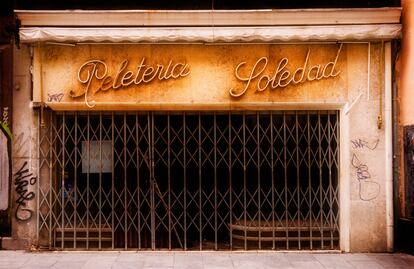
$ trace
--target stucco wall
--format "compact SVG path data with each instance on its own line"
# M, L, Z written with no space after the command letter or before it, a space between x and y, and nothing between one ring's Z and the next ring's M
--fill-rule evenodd
M381 51L380 44L371 45L370 88L368 89L367 73L368 69L367 52L367 45L355 46L353 50L348 52L348 67L350 72L348 82L349 95L348 104L355 103L344 120L349 121L347 128L349 133L349 149L342 148L348 156L348 166L344 172L349 174L344 176L345 178L349 175L350 195L349 225L350 235L350 251L387 251L386 216L386 159L385 146L386 142L385 131L385 107L384 89L380 90L380 56ZM382 128L378 129L378 119L381 104L382 108ZM380 93L383 96L380 104Z
M13 135L12 158L12 169L13 173L12 182L13 209L12 228L12 238L29 239L29 243L35 244L36 234L36 211L37 183L38 179L37 170L38 163L36 146L37 138L37 119L35 113L31 107L32 78L30 72L31 65L30 46L22 45L20 49L15 48L14 57L15 61L14 68L13 114Z

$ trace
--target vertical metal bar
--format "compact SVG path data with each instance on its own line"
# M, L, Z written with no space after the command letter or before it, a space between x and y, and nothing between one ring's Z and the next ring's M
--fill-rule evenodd
M127 245L128 241L128 224L127 217L128 219L127 198L127 194L128 190L127 185L127 155L127 137L126 133L127 125L126 113L124 111L123 116L123 158L124 178L124 184L123 188L124 196L124 247L125 251L128 247Z
M98 235L99 239L98 244L98 249L100 250L102 246L102 113L99 113L99 158L100 162L99 183L99 206L98 213L99 211L98 220L99 224L98 231Z
M297 215L298 221L297 219L298 231L298 248L301 249L301 227L302 227L300 214L301 214L300 208L301 206L300 191L301 193L300 178L300 169L299 150L300 144L298 130L299 123L298 118L298 113L296 110L295 115L295 137L296 143L295 147L296 155L296 175L297 201Z
M213 121L214 141L214 230L215 250L219 249L218 248L218 229L217 220L218 222L217 216L218 212L217 211L217 165L217 133L216 135L217 130L216 113L214 113L213 117L214 123Z
M258 225L259 231L259 249L261 249L262 238L261 237L261 228L262 230L261 221L261 213L262 215L261 208L261 171L260 166L261 168L260 157L260 116L259 112L255 112L257 117L256 122L257 148L257 170L258 190L258 217L259 227Z
M111 144L112 148L111 169L111 240L112 244L111 246L113 250L115 247L115 201L114 197L115 181L115 157L114 159L115 154L114 127L115 121L114 116L114 112L112 112L111 117Z
M311 127L310 118L309 112L307 112L307 136L308 164L308 195L309 203L308 201L309 207L309 215L310 239L310 248L312 251L313 247L313 229L312 214L313 216L312 209L312 184L311 161L311 138L310 131Z
M244 229L244 249L247 250L247 200L247 184L247 180L246 169L247 171L246 162L246 125L245 121L246 115L244 111L243 113L243 123L242 127L243 131L243 201Z
M271 204L272 212L272 247L273 251L276 248L275 243L275 228L276 230L275 221L275 200L274 193L275 195L274 176L274 169L275 165L274 158L274 138L273 131L274 126L273 121L273 112L271 112L270 115L271 145L271 194L272 206Z
M171 234L172 226L171 206L171 161L170 157L171 151L170 129L170 113L168 113L167 116L167 143L168 165L168 233L169 239L168 237L169 246L169 250L171 250L172 246L171 240L172 240Z
M183 172L184 182L183 186L184 190L183 196L184 202L184 250L187 250L187 187L186 168L187 165L186 154L186 115L187 114L183 113L183 157L184 161Z
M127 153L127 138L126 134L127 124L126 114L124 111L123 116L123 158L124 178L124 187L123 185L124 191L124 242L124 247L125 251L128 247L127 245L128 241L128 224L127 217L128 219L127 198L127 194L128 190L127 185L127 161L126 157Z
M87 158L88 162L87 175L87 204L86 208L87 214L86 236L86 248L89 249L89 231L90 225L89 225L90 205L89 201L90 187L90 114L88 111L87 116Z
M340 155L340 148L341 150L340 143L340 129L339 131L340 125L340 116L339 111L336 111L335 116L336 114L336 130L335 130L337 135L336 136L336 154L335 158L337 161L337 166L340 162L340 159L339 161ZM338 178L340 174L338 165L337 167L336 165L336 187L335 185L336 198L338 198L337 196L339 185L339 178ZM335 231L340 232L340 227L337 225L337 221L335 221ZM340 209L340 205L338 205L338 212L337 210L336 214L339 214ZM338 242L338 247L340 243L341 242Z
M231 135L232 131L231 112L229 112L228 115L228 136L229 134L228 141L229 147L228 151L229 155L228 165L229 177L229 202L230 220L230 249L233 249L233 210L232 189L232 137Z
M115 188L114 184L115 180L114 161L115 149L114 136L114 123L115 121L114 116L114 112L112 112L111 119L111 138L112 150L111 171L111 222L111 235L112 249L116 248L115 247L114 243L115 243L115 220L114 195Z
M284 148L283 153L284 151L284 181L285 211L285 225L286 245L286 249L289 249L289 237L288 220L289 216L288 207L288 195L287 174L287 152L286 123L286 114L287 113L283 112L283 133L284 139L283 137Z
M140 204L141 206L140 195L140 166L140 162L139 153L140 155L139 148L139 125L138 114L136 111L135 116L135 127L136 147L136 160L137 166L136 164L137 182L137 211L137 225L138 245L138 249L141 249L141 221L140 217L141 215L141 211Z
M202 151L201 144L202 144L201 137L201 116L199 112L198 114L198 150L199 154L198 158L199 176L199 202L198 200L199 206L199 249L202 250L202 241L203 243L202 234L202 228L203 230L202 223L202 162L201 155Z
M332 219L333 211L332 213L333 207L332 186L332 146L331 148L332 143L331 124L331 114L327 114L328 120L328 136L329 140L328 147L329 155L328 153L329 173L329 217L330 219L329 224L331 249L333 249L333 230L332 228L334 227L333 222L333 217Z
M40 146L41 148L40 142L40 138L42 134L42 128L40 124L40 116L38 112L37 114L37 120L38 118L37 127L38 132L37 135L37 158L38 156L37 163L37 169L39 177L36 186L36 194L37 192L36 201L36 211L37 209L36 216L36 241L39 242L39 231L40 211L40 186L42 178L40 173L41 167L41 160L44 158L41 155Z
M320 112L318 112L318 154L319 178L319 192L320 214L320 222L321 232L320 230L321 236L321 249L323 249L324 245L324 241L323 236L324 232L323 219L323 194L322 173L322 162L321 164L322 156L322 150L321 143L322 145L321 128L321 121L320 116L321 118Z
M53 246L56 246L56 238L52 236L52 230L56 229L56 227L52 227L52 225L55 226L57 225L51 223L54 215L54 209L52 206L52 201L54 194L54 188L57 186L53 186L53 177L52 179L53 171L53 157L54 159L52 147L53 147L53 127L56 123L56 120L54 120L52 112L48 115L50 116L49 139L49 146L48 144L49 152L49 158L48 162L49 168L49 203L48 202L50 212L49 217L49 249L53 248L52 247L52 238L53 240Z
M155 250L156 244L156 238L155 232L156 234L155 225L155 200L154 171L155 167L154 150L154 119L154 114L155 113L151 112L151 142L150 161L151 165L150 176L150 187L151 219L151 246L152 250Z
M74 173L74 220L74 240L73 245L75 249L77 246L77 231L76 227L77 227L78 206L77 201L78 203L78 195L77 178L78 158L77 150L79 141L78 140L78 115L76 111L74 116L75 120L75 146L74 150L75 152L74 156L75 160Z
M64 238L65 228L64 224L65 210L65 197L64 199L65 191L65 179L64 181L65 174L65 170L64 172L65 166L65 139L66 119L65 115L66 116L65 112L63 112L62 119L62 145L60 145L60 147L62 151L62 155L61 180L61 210L62 208L61 215L61 247L63 250L64 246Z

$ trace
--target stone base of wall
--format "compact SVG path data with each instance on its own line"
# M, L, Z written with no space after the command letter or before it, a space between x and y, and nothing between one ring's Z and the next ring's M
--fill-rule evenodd
M1 242L0 249L5 250L25 250L29 248L29 241L26 239L17 239L10 237L2 237L0 240Z

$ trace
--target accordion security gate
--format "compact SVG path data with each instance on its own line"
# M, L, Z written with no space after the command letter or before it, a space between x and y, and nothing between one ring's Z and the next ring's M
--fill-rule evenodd
M339 117L337 111L280 112L178 113L140 112L128 113L59 113L44 111L45 126L39 125L39 169L37 230L39 245L59 249L215 249L335 249L339 247Z

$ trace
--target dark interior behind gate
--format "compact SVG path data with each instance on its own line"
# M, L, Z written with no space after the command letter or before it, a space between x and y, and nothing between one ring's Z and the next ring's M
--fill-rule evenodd
M46 126L39 126L41 133L39 140L40 172L38 203L38 243L46 247L64 249L175 249L194 250L281 249L337 249L339 245L339 117L337 111L314 111L199 113L186 112L176 113L141 112L127 113L57 113L49 111L44 114Z

